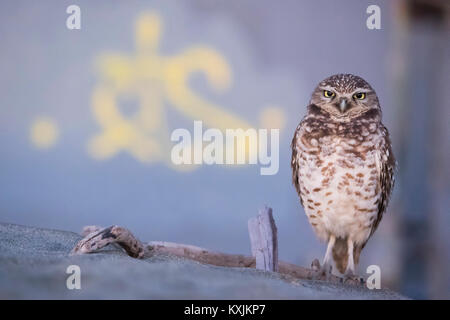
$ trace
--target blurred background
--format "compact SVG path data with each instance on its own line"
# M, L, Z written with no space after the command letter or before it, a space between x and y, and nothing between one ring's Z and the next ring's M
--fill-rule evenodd
M378 230L363 252L359 273L365 274L367 266L374 264L381 266L382 284L413 298L450 298L450 174L449 170L450 112L450 3L446 1L360 1L237 0L143 1L56 1L1 1L0 9L0 221L79 232L84 225L119 225L129 228L143 241L160 240L191 244L230 253L251 254L246 221L266 204L272 208L278 228L280 259L305 266L324 255L325 246L315 238L291 183L290 144L294 130L305 113L310 94L319 81L335 73L353 73L366 79L376 90L382 105L384 122L390 131L399 165L397 182L391 203ZM261 176L258 165L177 167L170 162L170 133L178 127L193 131L193 120L203 120L205 127L219 128L245 126L280 129L280 170L275 176ZM66 28L67 7L74 4L81 8L81 30ZM381 8L381 29L368 30L366 24L370 4Z

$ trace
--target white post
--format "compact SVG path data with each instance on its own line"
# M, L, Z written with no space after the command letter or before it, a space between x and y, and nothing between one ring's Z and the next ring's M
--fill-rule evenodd
M266 207L260 210L258 216L248 220L248 227L251 245L252 254L256 260L256 269L275 272L278 272L278 253L277 234L277 230L272 213L272 208Z

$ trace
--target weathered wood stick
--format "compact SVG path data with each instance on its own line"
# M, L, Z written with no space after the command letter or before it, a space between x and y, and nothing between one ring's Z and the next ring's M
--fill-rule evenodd
M167 254L196 261L201 263L225 267L239 267L260 269L266 271L277 272L286 278L324 280L336 283L343 283L343 278L330 274L324 274L317 259L312 262L311 269L302 267L286 262L278 261L278 251L277 230L271 208L266 207L260 210L258 216L250 219L248 225L253 257L237 254L226 254L190 245L167 242L155 241L145 244L140 241L127 229L117 226L103 228L96 226L86 226L81 233L85 237L77 243L71 254L81 254L94 252L108 245L117 245L125 250L128 255L135 258L150 257L155 254Z
M151 255L156 253L163 254L167 254L189 259L197 261L206 264L227 267L242 267L255 268L255 258L253 257L237 254L229 254L217 252L195 246L175 243L158 241L150 241L147 246L147 254Z
M168 242L154 241L145 244L140 241L128 230L124 228L115 226L102 229L99 227L88 227L84 229L83 233L88 235L79 241L70 254L84 254L94 252L108 245L117 244L127 252L131 257L140 258L150 257L155 254L162 254L171 255L196 261L201 263L227 267L234 267L255 268L256 264L255 257L237 254L229 254L212 251L207 249L190 245L180 244ZM310 279L323 280L318 272L319 267L315 265L313 269L306 268L289 263L280 261L278 264L278 273L297 279ZM342 282L342 278L332 275L326 280L337 283Z
M230 254L222 253L195 246L168 242L154 241L150 241L146 249L145 257L149 257L154 254L162 254L171 255L196 261L201 263L225 267L235 267L256 268L256 258L249 256L237 254ZM291 263L280 261L278 263L278 273L289 276L296 279L319 280L326 280L335 283L343 283L343 278L333 275L329 275L327 276L320 274L320 265L317 259L316 259L311 269L302 267Z
M267 271L278 272L278 254L277 231L271 208L266 207L260 211L257 217L249 219L248 223L248 227L251 245L252 254L256 260L256 269L259 269Z
M94 252L110 244L117 244L125 250L130 257L141 258L145 255L145 246L127 229L117 226L112 226L98 231L97 227L91 226L84 228L83 233L88 235L78 242L71 252L71 254L81 254Z
M146 254L152 255L153 254L167 254L196 261L207 264L226 267L238 267L255 268L256 264L256 259L254 257L236 254L227 254L213 251L203 248L189 245L167 242L153 241L148 243ZM280 261L278 263L278 273L290 276L299 279L317 279L317 273L315 269L309 269L286 262ZM329 280L337 283L342 282L342 279L336 276L332 275Z

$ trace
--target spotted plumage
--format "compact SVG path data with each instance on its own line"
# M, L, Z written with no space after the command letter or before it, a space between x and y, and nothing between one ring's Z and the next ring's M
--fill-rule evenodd
M388 131L381 122L381 109L375 92L369 84L361 78L350 74L338 74L330 77L321 82L314 91L305 116L296 129L292 142L292 158L293 182L310 223L319 239L328 243L327 250L322 267L328 268L332 256L338 271L353 276L361 251L378 226L386 209L394 183L395 162Z

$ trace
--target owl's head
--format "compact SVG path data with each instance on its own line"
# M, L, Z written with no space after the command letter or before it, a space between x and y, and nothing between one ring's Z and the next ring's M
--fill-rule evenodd
M376 93L368 83L363 79L357 76L350 74L338 74L327 78L318 84L311 97L310 105L314 105L333 118L337 120L349 120L364 114L369 111L374 111L377 115L381 113L378 99Z

